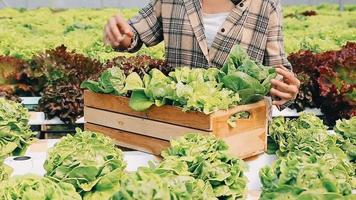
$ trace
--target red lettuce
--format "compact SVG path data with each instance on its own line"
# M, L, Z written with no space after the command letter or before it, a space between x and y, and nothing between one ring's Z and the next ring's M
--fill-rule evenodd
M102 64L98 60L94 60L76 52L67 51L66 47L62 45L54 49L48 50L38 55L34 56L31 63L32 71L32 75L35 80L37 80L37 85L42 92L42 97L39 102L39 110L44 112L47 118L51 119L58 116L64 123L73 124L79 117L83 116L83 91L80 87L81 82L85 80L96 76L102 72L103 68Z
M31 85L31 81L29 79L29 68L28 63L20 59L14 57L8 56L0 56L0 93L5 96L11 99L16 97L14 96L32 96L36 94Z
M134 72L138 73L141 77L142 79L144 74L149 72L151 69L156 68L163 72L167 76L169 72L173 70L173 68L169 67L165 61L163 60L158 59L154 59L149 56L145 55L140 55L138 56L127 57L121 56L117 57L113 59L106 64L109 68L114 66L119 67L123 70L126 76Z
M305 106L310 107L320 107L326 118L327 123L331 125L334 124L337 119L344 118L349 118L356 115L356 43L348 42L341 50L335 51L329 51L318 54L314 54L309 51L301 51L297 53L291 54L288 58L292 64L297 75L301 81L300 93L292 107L302 110Z

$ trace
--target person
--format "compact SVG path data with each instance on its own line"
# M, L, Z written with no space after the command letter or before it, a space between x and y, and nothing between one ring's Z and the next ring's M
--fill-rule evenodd
M104 42L119 51L134 52L138 51L144 43L148 48L164 41L165 47L165 52L167 63L173 67L185 66L205 68L211 66L222 67L233 45L238 44L244 49L252 59L267 66L275 66L278 74L284 78L272 80L272 88L269 95L274 96L273 104L282 109L289 105L298 93L300 84L299 80L293 74L291 66L287 59L284 51L282 29L282 12L280 0L157 0L153 0L139 11L138 15L127 21L118 13L109 19L104 29Z

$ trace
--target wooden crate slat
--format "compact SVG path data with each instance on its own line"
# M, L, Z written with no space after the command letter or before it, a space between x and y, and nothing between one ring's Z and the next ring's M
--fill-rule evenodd
M229 145L229 152L233 155L238 157L242 159L248 158L252 156L257 155L264 152L266 149L267 137L265 128L260 128L254 130L238 134L232 135L225 137L221 138Z
M165 122L168 121L173 124L204 130L208 131L212 129L210 121L211 120L209 115L206 115L200 112L186 112L183 114L181 108L167 105L159 107L153 106L146 112L137 112L132 110L129 106L129 98L111 95L94 93L89 91L84 91L84 102L85 106L90 107L122 113L148 119Z
M102 126L89 123L85 123L85 130L88 130L97 132L102 133L107 136L115 140L117 144L117 145L128 148L134 149L152 154L156 155L160 155L162 150L169 147L170 145L169 141L137 134L124 131L107 127Z
M148 136L162 139L167 140L185 135L187 133L200 133L208 135L212 133L196 129L189 128L175 125L147 119L127 115L93 108L85 107L84 109L86 122L104 126L108 127L122 130Z

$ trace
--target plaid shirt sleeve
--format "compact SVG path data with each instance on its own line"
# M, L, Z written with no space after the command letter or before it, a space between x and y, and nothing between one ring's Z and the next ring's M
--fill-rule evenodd
M148 47L153 46L159 43L163 40L163 32L161 18L161 0L154 0L138 12L140 13L128 21L129 24L132 28L134 34L134 38L131 47L126 51L131 52L135 52L139 50L144 43Z
M292 67L288 60L287 61L286 55L284 49L284 45L282 29L282 18L283 20L282 8L280 0L276 0L271 6L271 9L269 19L269 23L267 33L267 40L265 53L264 58L264 64L268 66L273 66L282 65L291 70L292 70Z

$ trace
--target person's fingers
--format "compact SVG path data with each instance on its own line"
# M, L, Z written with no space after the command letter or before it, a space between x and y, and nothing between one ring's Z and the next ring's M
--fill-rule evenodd
M276 68L279 68L285 70L285 71L289 71L287 68L282 65L277 65Z
M111 46L118 46L119 44L115 38L112 34L112 33L109 26L106 26L106 30L105 31L106 37L108 41L108 44Z
M287 84L283 82L278 80L272 79L271 81L272 87L277 88L280 90L287 92L291 91L290 90L290 86Z
M132 38L134 35L129 24L128 24L124 18L119 15L116 15L115 17L117 25L117 26L119 30L123 37L125 34L127 37Z
M273 103L271 104L278 106L279 106L283 105L288 102L288 100L276 100L271 102Z
M111 19L110 17L109 23L108 21L109 25L109 26L111 33L111 34L114 38L116 42L120 43L123 39L123 37L119 30L117 22L116 17L112 17Z
M298 88L300 85L300 81L295 77L293 73L287 70L282 69L280 68L276 68L276 70L277 74L278 74L282 75L285 80L289 83L296 85Z
M274 96L276 96L282 99L287 100L293 99L293 98L292 94L280 91L274 88L273 87L270 91L270 94Z
M283 82L278 80L272 79L271 82L272 83L272 87L284 92L290 93L294 96L296 96L299 91L299 88L297 86L293 85L289 85Z

